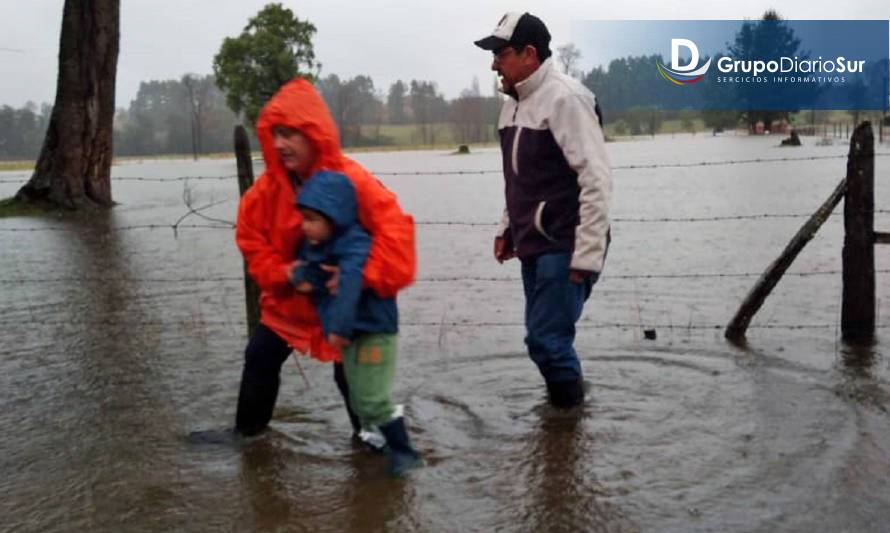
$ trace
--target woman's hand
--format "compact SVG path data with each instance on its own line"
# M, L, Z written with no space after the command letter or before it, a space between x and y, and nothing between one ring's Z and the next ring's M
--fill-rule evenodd
M342 349L350 344L350 340L333 333L329 333L327 340L328 344L338 349Z

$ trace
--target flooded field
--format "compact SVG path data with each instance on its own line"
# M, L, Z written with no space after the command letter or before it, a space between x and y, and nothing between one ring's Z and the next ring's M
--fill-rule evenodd
M726 343L721 331L759 275L845 174L846 144L778 149L779 139L699 135L609 144L614 170L613 243L603 277L587 305L576 344L591 391L580 419L547 408L541 379L523 350L523 302L518 263L499 265L491 258L491 240L503 202L502 176L496 172L441 175L436 172L499 170L499 152L490 149L459 157L440 152L368 153L355 157L380 176L418 221L419 281L400 296L401 330L396 399L405 405L412 431L430 465L403 481L385 478L383 460L351 445L349 424L328 366L300 358L306 381L293 361L287 363L271 431L238 447L190 444L189 432L232 425L246 334L241 258L225 221L233 221L238 198L234 161L157 161L114 166L114 178L230 177L159 182L119 179L112 187L119 204L108 216L91 220L0 218L0 524L4 531L588 531L725 532L828 531L886 532L890 527L890 371L887 358L888 312L890 249L876 249L879 342L869 351L854 351L839 343L843 217L834 215L808 245L755 318L744 349ZM876 159L876 209L890 209L890 156ZM814 158L800 161L650 168L657 165L756 159ZM0 172L0 198L14 194L28 173ZM208 219L188 215L175 233L170 226L189 213L184 197ZM890 214L877 213L876 230L890 231ZM656 329L656 340L644 340L643 329Z

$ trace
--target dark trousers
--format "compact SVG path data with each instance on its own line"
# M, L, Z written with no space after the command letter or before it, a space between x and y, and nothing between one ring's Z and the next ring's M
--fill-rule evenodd
M569 279L571 253L553 253L522 261L522 276L526 301L525 320L527 334L525 340L529 354L548 383L573 382L582 379L581 367L573 345L575 337L575 325L590 294L596 279L591 278L581 283L572 283Z
M246 348L236 414L236 430L243 435L254 435L265 429L271 419L277 398L280 382L281 367L292 351L285 341L269 328L261 323L257 327ZM354 430L359 428L358 419L351 409L348 401L349 391L342 364L334 363L334 379L343 398Z

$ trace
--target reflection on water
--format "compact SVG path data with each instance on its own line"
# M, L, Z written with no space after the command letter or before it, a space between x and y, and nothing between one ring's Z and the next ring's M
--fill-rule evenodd
M588 304L577 345L591 389L586 407L574 414L549 409L538 373L523 352L522 294L516 262L501 266L490 260L491 226L418 225L419 278L462 278L457 283L420 281L399 297L403 322L396 399L405 405L414 440L431 464L405 480L386 479L383 458L352 446L348 421L327 366L303 359L308 387L294 364L285 365L280 401L270 431L257 439L219 444L188 439L190 432L227 426L232 421L245 339L241 263L229 229L203 228L111 231L121 226L170 224L184 215L183 186L196 206L219 202L206 215L233 221L237 202L235 181L114 182L118 208L91 218L3 219L0 228L63 227L69 231L0 232L0 324L0 518L10 531L826 531L885 531L890 494L890 426L887 412L889 371L880 332L875 346L856 348L838 344L839 276L786 276L758 314L753 325L806 325L802 329L750 329L746 346L731 347L713 325L725 324L756 278L635 278L630 275L761 272L794 234L802 219L769 218L713 223L615 223L608 272ZM615 219L811 212L835 185L844 160L615 172ZM417 220L489 223L503 207L503 183L497 174L383 176ZM615 165L682 162L687 153L704 160L781 157L768 138L685 138L610 144ZM358 159L377 171L497 169L498 151L484 150L459 158L436 153L361 154ZM842 218L833 216L795 262L792 272L839 269ZM113 168L116 176L233 175L233 161L135 163ZM805 147L794 155L843 154L844 147ZM890 192L876 179L876 204L889 204ZM878 296L890 289L890 278L877 276ZM877 264L890 264L890 250L877 249ZM658 329L657 340L645 340L639 330Z
M616 506L607 501L607 491L595 478L589 479L584 476L590 475L589 463L597 463L596 441L585 434L582 422L583 412L558 412L545 407L538 410L545 413L535 433L530 438L524 483L529 489L529 501L523 507L520 521L532 531L637 531L626 520Z

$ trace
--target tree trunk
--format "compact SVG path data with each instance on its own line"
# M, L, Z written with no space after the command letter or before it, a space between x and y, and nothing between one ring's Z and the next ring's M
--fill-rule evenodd
M119 0L65 0L60 44L56 99L42 148L32 178L17 193L16 198L22 202L47 203L72 209L89 206L112 206L110 175L117 61L119 48Z

